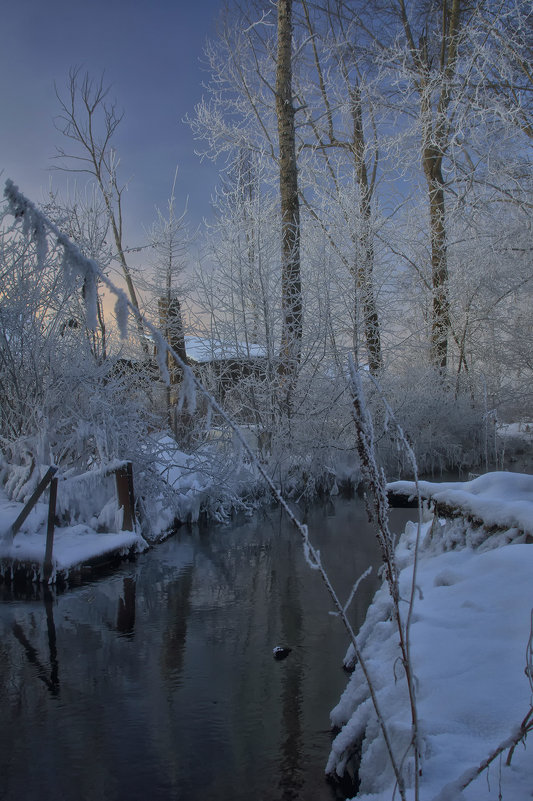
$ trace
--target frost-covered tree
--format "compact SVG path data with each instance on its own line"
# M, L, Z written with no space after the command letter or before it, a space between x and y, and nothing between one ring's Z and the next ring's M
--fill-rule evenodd
M214 204L215 222L209 225L203 262L194 279L196 291L195 304L200 312L197 328L216 351L219 375L210 377L227 387L225 400L238 420L256 425L260 442L265 445L272 435L274 423L280 413L277 376L279 345L283 318L280 297L278 206L274 193L264 183L264 161L248 151L243 151L237 163L229 170L217 191ZM239 372L239 364L253 367L251 374L232 377L232 373Z
M97 81L77 67L70 69L65 94L56 89L60 112L56 118L56 128L72 143L70 147L57 147L57 157L60 163L59 169L92 177L101 194L107 213L115 247L114 257L118 260L132 305L139 311L140 306L130 267L127 260L127 249L124 243L123 198L126 185L120 181L118 174L119 160L113 144L113 138L124 114L118 110L116 102L109 100L110 87L105 85L103 74ZM137 326L141 344L146 356L148 351L142 328L137 317Z
M375 197L379 151L371 79L366 70L365 56L367 48L359 44L361 33L356 26L357 14L340 2L331 2L326 10L312 8L310 4L302 0L302 26L309 36L306 48L309 52L306 67L299 70L297 92L305 120L304 128L310 133L302 144L302 159L306 190L302 195L306 209L321 225L331 247L343 262L353 279L353 346L356 359L360 359L359 331L360 319L369 370L377 375L383 366L380 323L374 281L376 216Z
M129 373L121 371L119 353L102 360L100 351L95 351L90 329L97 326L97 315L88 327L79 302L84 286L82 277L71 276L64 268L61 246L43 231L30 240L21 232L18 220L12 225L9 218L3 215L0 242L2 261L2 295L0 301L0 442L3 458L10 468L20 468L20 480L16 484L23 497L32 491L39 477L39 464L56 464L69 474L82 472L115 459L127 459L151 419L149 405L143 398L142 387L136 386Z
M533 62L533 11L528 0L511 0L492 7L489 3L485 6L483 15L471 36L471 48L476 51L475 72L470 82L471 90L468 95L471 102L493 120L500 120L506 127L510 123L525 137L531 141L533 137L533 72L531 66Z
M177 214L175 193L178 170L176 171L165 215L160 209L156 209L156 219L148 233L152 271L151 278L144 281L144 285L156 299L158 324L163 336L177 354L183 365L188 363L185 344L185 329L183 309L185 286L185 274L187 269L191 239L188 228L186 206L181 214ZM165 388L167 413L169 421L176 434L176 395L175 388L179 383L182 373L181 367L171 354L167 352L166 361L171 383Z
M205 152L215 159L226 153L231 163L237 163L244 151L270 158L268 182L279 192L279 239L281 286L281 303L284 321L280 334L278 369L280 379L288 389L288 396L298 368L302 335L302 294L300 244L300 226L296 132L296 112L292 77L294 44L293 39L292 2L280 2L276 13L271 9L263 13L254 8L233 9L233 15L225 17L218 40L208 45L207 54L212 75L208 95L197 108L191 124L196 136L205 141ZM267 180L266 169L262 180Z
M107 271L113 259L113 252L107 241L109 230L109 220L105 204L98 188L93 184L89 184L82 190L75 189L72 194L63 199L58 192L52 192L43 210L54 223L71 239L76 242L82 253L99 264L103 270ZM100 286L97 286L97 327L92 330L87 328L83 309L76 293L71 298L72 317L68 326L83 329L91 344L92 351L96 359L102 361L107 358L107 329Z
M513 350L513 328L528 332L527 308L530 288L527 260L531 245L527 215L531 207L530 152L528 143L530 15L523 0L514 0L494 8L482 3L467 6L462 0L404 3L328 2L320 5L293 0L291 71L294 138L300 207L299 244L303 335L290 429L297 430L297 416L319 408L318 386L326 373L339 385L349 348L395 394L393 410L402 409L422 463L442 467L447 459L471 464L475 457L468 445L468 430L478 425L480 403L494 406L515 387L523 398L529 369L524 337ZM278 198L279 146L276 107L277 22L274 10L249 1L225 15L218 39L207 47L212 80L191 124L211 157L223 157L236 173L243 158L261 161L260 196ZM257 331L257 292L243 304L245 282L239 281L255 258L250 236L236 247L240 269L233 271L225 303L219 303L215 326L242 330ZM250 230L246 193L236 197L230 230ZM206 292L212 309L218 305L224 271L213 272ZM439 408L439 427L449 427L442 450L436 444L435 417ZM410 390L415 374L433 398L416 397ZM281 323L279 299L268 298L276 325ZM509 377L501 380L505 358Z

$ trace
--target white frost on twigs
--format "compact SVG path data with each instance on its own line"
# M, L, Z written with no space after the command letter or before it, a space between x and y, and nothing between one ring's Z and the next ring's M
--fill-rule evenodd
M157 329L153 328L151 332L155 343L155 349L156 357L161 377L164 382L168 386L170 383L170 379L167 366L167 352L168 346L160 331Z
M46 227L40 214L33 204L20 193L17 186L10 180L7 180L4 194L8 202L8 211L16 218L22 218L22 222L23 232L26 237L30 236L36 247L37 263L39 268L42 268L48 252L48 244L46 234Z
M94 270L91 271L87 270L85 275L82 292L86 314L86 320L88 328L94 331L97 327L97 284Z
M347 612L361 582L372 573L372 566L369 566L364 572L357 580L354 584L351 591L349 596L343 609L344 613Z
M23 234L32 238L36 245L37 259L37 267L42 270L48 247L46 234L47 230L56 237L58 244L63 248L64 254L62 264L67 285L72 288L75 277L80 276L83 280L83 296L86 310L88 327L92 329L96 328L97 318L97 280L103 280L114 291L116 290L94 261L85 257L78 247L67 237L19 191L18 187L9 179L5 183L4 195L8 202L8 211L17 219L22 219Z
M35 243L36 247L37 263L40 269L43 267L48 251L48 244L45 227L40 219L36 219L33 225L32 238Z
M303 535L303 545L304 557L309 567L314 570L321 570L322 566L321 564L320 551L314 548L309 541L308 530L307 525L301 525L301 532Z
M129 310L127 297L123 291L119 291L117 294L117 298L114 309L115 315L121 338L126 340L128 331L128 322Z
M193 414L196 409L196 384L194 374L190 366L184 365L182 362L183 375L178 404L178 410L181 411L185 405L190 413ZM176 355L173 350L173 355ZM211 403L209 408L212 408Z

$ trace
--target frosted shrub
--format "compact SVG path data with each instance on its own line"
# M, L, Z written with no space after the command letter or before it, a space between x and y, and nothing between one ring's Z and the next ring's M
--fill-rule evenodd
M484 453L485 426L483 407L464 394L457 395L435 371L413 368L407 373L396 375L389 373L381 379L381 390L390 404L396 419L408 437L416 457L420 474L437 474L446 470L467 469L480 464ZM388 475L398 477L409 473L410 465L405 460L404 450L397 447L393 434L389 429L387 417L380 409L379 393L369 386L368 393L376 424L376 443L380 461L386 466Z
M148 395L135 372L120 370L121 361L117 356L101 360L101 349L95 349L94 333L87 328L81 303L83 278L65 274L61 249L40 227L35 237L26 237L18 226L10 227L8 218L3 218L0 238L2 281L0 308L0 440L2 455L2 476L6 490L14 500L25 501L39 482L41 465L55 464L62 468L62 478L98 469L116 460L134 459L138 463L149 456L144 443L151 420Z
M44 464L56 463L61 469L60 478L70 484L106 476L118 462L132 461L138 509L146 536L153 539L177 520L196 520L203 510L216 519L225 519L235 505L243 508L239 498L250 482L250 470L243 473L232 442L226 447L211 445L201 433L203 421L196 411L196 391L200 389L210 408L211 401L189 369L185 367L177 410L190 422L191 435L198 433L187 454L161 445L162 421L152 413L158 371L146 359L120 358L120 349L107 338L107 353L93 345L98 318L98 287L105 283L118 299L118 314L123 336L127 322L126 306L141 323L138 313L95 262L90 259L8 181L5 192L15 224L9 229L7 221L3 240L5 289L0 307L2 336L0 343L2 478L11 497L24 501L34 489ZM66 503L57 507L66 518L93 515L95 522L103 501L94 495L96 510L68 502L70 489L64 486ZM155 327L143 319L157 347L161 381L168 379L165 356L167 345Z

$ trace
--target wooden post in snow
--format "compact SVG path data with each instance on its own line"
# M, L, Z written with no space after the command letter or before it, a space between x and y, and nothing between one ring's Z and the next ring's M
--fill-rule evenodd
M5 535L6 540L12 540L28 516L42 494L57 471L57 466L50 466L42 480L39 483L37 487L17 518L7 531Z
M43 569L44 579L47 584L52 574L53 568L52 560L56 504L58 479L54 477L50 481L49 502L48 518L47 531L45 553Z
M134 509L135 504L133 486L133 481L132 466L131 462L127 462L122 466L116 469L115 473L117 496L119 509L123 508L123 517L122 530L134 531L134 522L135 518Z

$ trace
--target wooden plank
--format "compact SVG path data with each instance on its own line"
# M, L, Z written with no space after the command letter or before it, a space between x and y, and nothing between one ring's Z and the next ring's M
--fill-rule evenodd
M30 498L17 518L7 531L5 534L5 539L11 539L11 542L37 502L39 498L46 488L58 469L56 466L50 466L46 474L40 482Z

